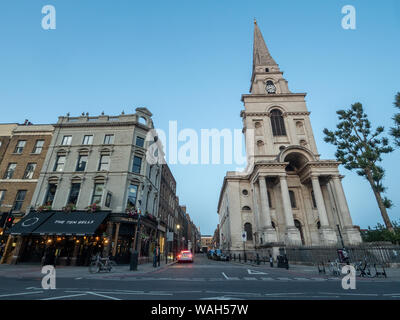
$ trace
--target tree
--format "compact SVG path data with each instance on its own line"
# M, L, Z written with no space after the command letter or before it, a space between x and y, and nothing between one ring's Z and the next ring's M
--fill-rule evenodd
M324 141L335 145L337 149L335 155L338 161L342 162L345 168L349 170L356 170L357 174L365 178L370 184L373 191L386 227L391 232L393 232L393 226L389 218L387 211L392 205L392 201L387 198L382 196L386 189L383 185L383 181L385 170L377 164L382 161L382 155L392 152L393 148L389 144L388 138L381 136L384 131L384 127L380 126L373 131L367 115L364 111L361 103L354 103L349 110L341 110L337 111L339 122L336 127L337 131L331 131L325 128L323 131L325 135Z
M393 118L394 122L394 127L391 128L390 133L394 138L395 139L395 143L399 148L400 146L400 113L396 113ZM394 104L399 110L400 108L400 93L399 91L395 97L395 101Z

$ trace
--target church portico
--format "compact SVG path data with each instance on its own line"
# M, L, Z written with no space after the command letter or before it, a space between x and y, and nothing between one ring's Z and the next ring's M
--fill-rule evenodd
M305 246L337 245L342 239L346 243L356 244L361 242L359 231L353 226L338 168L339 162L332 160L321 160L314 137L305 98L306 93L292 93L289 89L287 81L283 77L283 73L269 52L257 24L254 25L253 70L251 81L250 93L241 96L244 107L240 114L243 120L243 131L246 143L247 159L247 171L240 173L230 172L225 176L218 206L218 212L220 216L220 229L224 234L224 242L222 246L226 250L235 251L246 248L271 248L276 253L276 248L284 246ZM249 238L243 244L241 236L244 230Z

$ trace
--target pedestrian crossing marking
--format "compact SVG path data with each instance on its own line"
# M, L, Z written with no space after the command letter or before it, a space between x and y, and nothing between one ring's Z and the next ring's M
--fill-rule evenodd
M258 275L263 274L267 274L267 273L259 271L255 271L255 270L248 269L247 272L248 270L248 274L253 275L260 274Z

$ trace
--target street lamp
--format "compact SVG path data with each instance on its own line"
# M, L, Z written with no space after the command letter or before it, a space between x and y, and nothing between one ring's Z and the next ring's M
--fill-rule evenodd
M181 227L178 223L176 226L178 233L178 244L177 242L178 246L178 250L177 250L178 252L176 253L180 252L181 246L180 231L180 227Z
M138 262L138 255L139 255L137 250L138 238L140 227L141 211L140 208L137 212L138 215L137 224L134 241L134 244L131 256L130 263L130 269L131 271L135 271L137 270Z

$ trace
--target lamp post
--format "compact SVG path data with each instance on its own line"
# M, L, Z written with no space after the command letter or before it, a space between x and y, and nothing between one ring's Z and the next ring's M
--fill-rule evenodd
M130 262L130 271L137 271L138 261L138 254L139 256L137 249L138 238L140 227L141 214L141 210L139 208L138 213L138 217L136 230L134 240L134 245L133 245L131 257Z
M180 230L180 226L178 223L176 227L177 228L178 234L178 240L177 244L178 246L177 250L178 248L177 252L180 252L181 246Z

